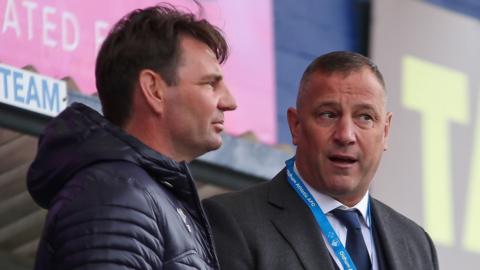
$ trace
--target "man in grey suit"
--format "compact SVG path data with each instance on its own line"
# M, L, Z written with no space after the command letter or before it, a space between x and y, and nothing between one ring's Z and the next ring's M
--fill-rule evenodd
M386 150L392 115L386 111L386 97L384 80L376 65L364 56L349 52L333 52L315 59L308 67L301 78L296 108L288 108L288 120L293 142L297 147L295 157L286 162L286 166L273 180L236 193L225 194L205 200L204 205L211 223L221 268L226 270L249 269L349 269L416 270L439 269L435 248L428 234L417 224L370 196L369 188L381 159L382 153Z

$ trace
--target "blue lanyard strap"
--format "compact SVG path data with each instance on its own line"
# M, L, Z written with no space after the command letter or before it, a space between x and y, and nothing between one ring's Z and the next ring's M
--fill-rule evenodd
M314 216L323 234L327 240L329 244L333 250L336 256L342 264L344 270L357 270L350 256L345 248L319 205L300 179L294 170L294 163L295 157L294 157L286 161L285 162L287 170L287 178L289 183L292 187L303 200L310 209Z

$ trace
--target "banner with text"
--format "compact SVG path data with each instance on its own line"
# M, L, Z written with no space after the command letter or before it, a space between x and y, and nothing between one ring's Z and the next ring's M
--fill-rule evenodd
M394 111L389 147L374 185L374 194L422 225L431 236L437 247L441 269L471 269L480 259L480 79L480 26L479 21L420 1L376 0L374 4L371 54L386 78L389 111Z
M112 26L123 16L134 9L146 7L159 3L154 0L116 0L94 1L72 0L67 1L57 0L0 0L0 62L20 68L32 64L40 73L57 78L71 77L85 94L96 92L94 80L94 64L97 51ZM203 6L203 16L224 31L231 49L230 57L224 67L226 80L237 100L238 106L237 111L226 114L226 128L229 133L238 134L251 130L264 142L273 144L276 140L274 57L272 6L271 0L263 1L246 0L238 1L203 0L198 2ZM199 15L199 7L191 0L167 1L182 9Z

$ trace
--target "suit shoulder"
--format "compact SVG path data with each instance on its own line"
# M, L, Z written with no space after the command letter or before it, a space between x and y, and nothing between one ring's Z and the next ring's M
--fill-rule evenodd
M142 168L136 164L125 161L110 161L108 162L101 162L87 167L75 174L65 187L65 189L79 189L91 191L101 191L109 193L112 193L112 190L121 191L114 196L118 196L134 192L144 192L153 186L156 186L155 180Z
M407 253L404 257L410 258L410 263L414 264L408 269L438 269L438 260L434 243L428 234L420 225L386 205L379 201L374 199L372 202L372 212L374 219L374 223L378 228L379 234L386 238L391 239L387 242L396 243L404 243L404 248L403 252Z
M51 206L61 213L67 211L71 211L75 212L88 208L102 208L106 205L114 206L125 211L129 209L135 209L142 212L146 215L153 216L152 198L149 194L148 190L149 182L153 181L149 175L141 168L134 164L127 162L109 162L92 165L79 172L66 184L55 198Z
M399 225L395 227L399 230L408 230L410 231L415 230L423 234L425 233L424 229L414 221L385 204L377 199L373 199L373 207L376 212L385 220L389 220L394 223Z

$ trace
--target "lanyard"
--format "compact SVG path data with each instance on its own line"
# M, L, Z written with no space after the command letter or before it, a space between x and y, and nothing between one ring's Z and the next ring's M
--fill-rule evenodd
M292 187L308 206L313 214L323 234L327 240L329 244L333 250L336 256L342 264L344 270L357 270L350 256L337 235L321 208L308 190L295 172L294 169L294 163L295 157L294 157L286 161L285 162L287 170L287 178L289 183Z

